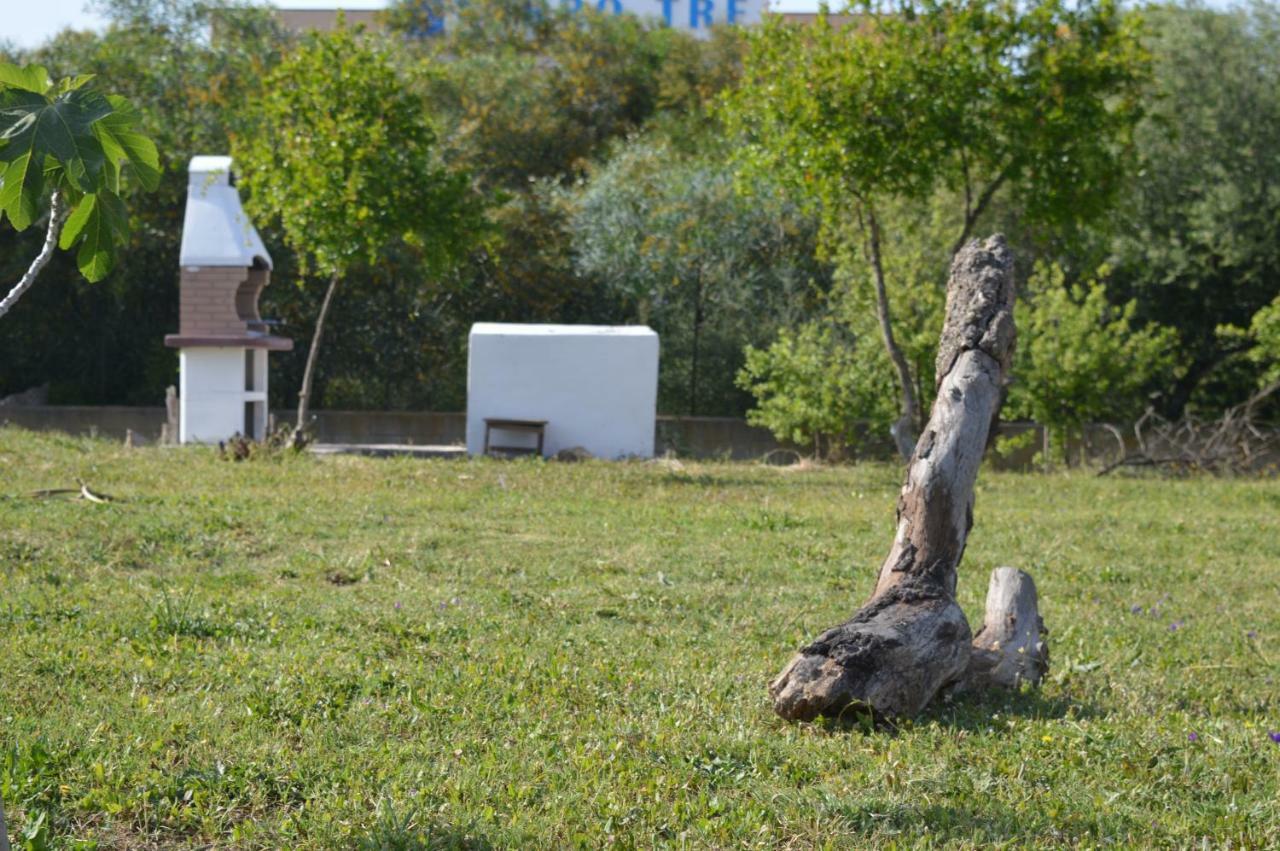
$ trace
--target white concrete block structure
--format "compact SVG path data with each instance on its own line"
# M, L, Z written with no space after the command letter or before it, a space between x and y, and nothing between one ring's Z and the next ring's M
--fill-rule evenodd
M644 326L594 326L476 323L469 334L467 418L467 453L478 456L485 447L485 419L546 420L544 455L553 455L563 449L582 447L598 458L652 457L654 450L659 348L658 334ZM533 434L502 435L503 445L533 445Z
M269 325L258 316L258 297L268 282L272 263L259 235L244 212L232 176L232 162L230 157L195 156L191 161L180 257L180 306L179 333L165 336L166 345L180 349L179 442L217 442L238 434L255 439L265 438L267 421L268 351L291 350L293 341L269 334Z

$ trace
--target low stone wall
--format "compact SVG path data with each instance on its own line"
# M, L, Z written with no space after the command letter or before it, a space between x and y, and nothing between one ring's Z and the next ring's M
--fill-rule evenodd
M166 420L165 407L93 406L7 406L0 407L0 424L10 424L35 431L57 431L77 435L89 435L123 440L128 430L147 441L153 441L159 438L162 426Z
M466 418L464 413L331 411L315 411L314 432L319 443L372 444L451 445L465 443ZM296 417L296 410L276 410L272 412L277 423L292 423Z
M360 444L460 445L465 442L465 414L460 412L412 412L316 411L314 428L318 442ZM157 440L166 416L164 407L88 406L7 406L0 409L0 422L35 430L59 431L79 435L92 435L123 440L127 430L148 441ZM660 454L670 451L687 457L754 459L780 447L769 431L751 426L741 419L702 417L662 417L656 422L656 450ZM271 411L276 423L290 423L296 413L290 408Z
M320 443L359 444L461 445L465 443L465 414L460 412L408 412L316 411L315 432ZM656 453L670 452L683 457L709 459L756 460L772 453L783 463L794 456L777 450L797 450L776 440L770 432L735 418L659 416L656 423ZM33 430L46 430L123 440L128 430L147 442L158 440L166 414L162 407L7 405L0 407L0 424L8 423ZM1082 441L1073 440L1069 449L1072 463L1106 464L1120 458L1122 438L1126 449L1133 449L1131 432L1118 433L1105 425L1086 426ZM1015 450L1006 443L1004 453L988 453L988 462L998 469L1030 469L1043 445L1043 428L1033 423L1001 423L1000 437L1010 438L1033 431ZM886 440L860 452L860 458L892 458L892 445ZM277 423L290 423L296 413L290 408L272 411Z

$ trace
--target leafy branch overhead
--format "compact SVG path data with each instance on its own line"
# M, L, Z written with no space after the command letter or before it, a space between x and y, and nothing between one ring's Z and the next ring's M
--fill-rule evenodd
M6 216L16 230L23 231L39 218L43 200L50 198L50 243L55 239L62 250L75 249L78 269L91 282L101 280L113 267L117 253L127 242L129 231L128 215L121 198L126 166L130 167L138 182L149 191L157 187L160 176L159 154L153 142L137 129L141 115L123 97L102 94L92 86L92 75L69 77L53 84L45 67L0 63L0 219Z

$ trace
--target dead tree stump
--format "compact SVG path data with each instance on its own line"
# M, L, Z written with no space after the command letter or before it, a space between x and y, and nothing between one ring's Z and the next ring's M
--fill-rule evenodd
M1023 683L1038 684L1048 669L1048 649L1044 639L1047 633L1039 613L1036 587L1029 574L1011 567L999 567L992 572L986 602L984 624L973 641L970 664L965 684L969 688L1000 687L1015 688Z
M834 716L853 706L884 716L913 716L923 709L941 690L967 679L972 656L970 627L955 599L957 571L972 523L973 489L990 427L996 415L1015 340L1013 259L1002 235L982 241L973 240L956 254L949 277L945 321L937 357L936 396L930 420L911 457L898 505L897 533L871 599L847 622L828 630L799 652L768 687L777 713L787 719L810 720L821 715Z

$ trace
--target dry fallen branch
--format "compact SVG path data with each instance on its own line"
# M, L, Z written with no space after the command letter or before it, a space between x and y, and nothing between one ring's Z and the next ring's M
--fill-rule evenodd
M946 317L937 360L936 400L927 426L912 455L899 501L897 533L871 599L847 622L826 631L798 653L769 687L776 713L787 719L808 720L821 715L836 716L852 706L883 716L914 716L942 690L969 680L972 651L970 627L955 599L957 571L972 523L973 489L990 426L999 407L1015 336L1012 312L1014 300L1013 257L1000 235L983 242L972 241L955 256L948 287ZM1025 633L1032 623L1039 638L1039 615L1035 610L1034 586L1002 575L992 583L1000 592L993 604L996 623L984 628L983 654L984 672L972 682L1005 681L1013 668L1025 679L1038 679L1035 666L998 658L1026 643Z
M1280 465L1280 431L1262 426L1256 419L1261 403L1280 389L1280 380L1261 389L1244 402L1228 410L1217 420L1201 420L1189 415L1175 421L1163 418L1150 407L1134 425L1134 434L1137 450L1102 468L1097 475L1107 475L1122 467L1161 467L1177 472L1203 472L1240 475L1256 474Z
M77 479L79 487L73 488L59 488L41 489L31 492L29 496L37 499L63 495L74 495L79 499L100 504L115 502L116 498L107 494L93 491L83 480Z

